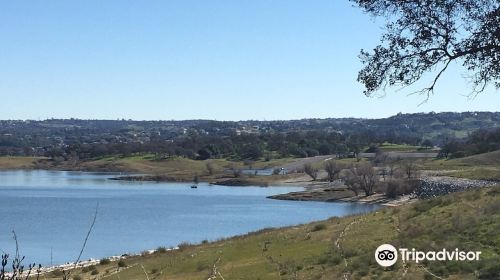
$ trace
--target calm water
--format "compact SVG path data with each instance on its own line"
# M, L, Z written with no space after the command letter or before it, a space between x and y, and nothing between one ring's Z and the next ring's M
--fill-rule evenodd
M332 217L375 210L376 206L355 204L284 201L266 199L266 196L300 190L296 187L229 187L200 184L199 189L190 189L189 184L179 183L129 182L106 180L116 174L40 171L2 171L0 175L0 251L14 253L13 228L17 234L20 246L21 254L26 256L28 261L41 263L47 265L51 265L51 250L53 265L75 260L92 219L96 204L99 203L98 217L82 259L97 258L122 254L127 252L134 253L160 246L174 246L184 241L199 242L205 239L211 240L245 233L268 227L276 227L309 222Z

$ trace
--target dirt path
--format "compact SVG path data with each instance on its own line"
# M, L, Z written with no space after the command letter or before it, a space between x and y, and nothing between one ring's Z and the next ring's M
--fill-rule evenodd
M345 227L342 231L339 236L335 241L335 245L338 249L339 250L344 261L345 266L347 269L348 265L348 260L346 256L345 255L344 250L341 244L345 236L351 228L353 226L357 224L362 222L364 220L364 216L359 218L355 219L347 225ZM350 279L351 273L350 271L346 271L343 275L343 279L346 280Z
M335 155L326 155L324 156L320 156L304 158L300 158L291 163L286 164L281 166L276 167L279 168L283 168L289 172L290 173L291 173L302 170L304 166L307 162L312 164L325 161L332 158L335 158Z

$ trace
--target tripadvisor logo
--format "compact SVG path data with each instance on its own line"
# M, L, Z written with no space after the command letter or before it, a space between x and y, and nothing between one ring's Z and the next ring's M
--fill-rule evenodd
M397 249L393 246L389 244L385 244L380 246L379 246L375 252L375 259L380 266L385 267L390 267L396 263L399 255L403 261L413 261L417 263L424 261L479 261L481 253L480 251L460 251L459 249L451 250L443 249L439 251L431 251L425 252L414 249L409 249L403 248Z
M389 244L384 244L380 246L376 249L375 255L375 259L379 265L385 267L389 267L393 265L397 262L398 257L398 253L396 248L393 246Z

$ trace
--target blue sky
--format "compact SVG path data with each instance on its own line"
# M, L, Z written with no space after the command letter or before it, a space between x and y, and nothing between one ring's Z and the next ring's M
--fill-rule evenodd
M355 80L361 65L357 57L361 48L370 49L378 43L383 21L370 18L346 0L332 1L281 1L277 0L225 1L128 1L120 0L92 1L28 1L0 1L0 119L90 118L95 119L206 119L229 120L254 119L262 120L335 117L386 117L400 112L457 111L500 111L499 93L492 88L472 100L466 97L469 88L459 67L454 67L445 76L428 102L419 106L424 96L406 96L411 90L388 89L384 97L367 98L362 93L363 87Z

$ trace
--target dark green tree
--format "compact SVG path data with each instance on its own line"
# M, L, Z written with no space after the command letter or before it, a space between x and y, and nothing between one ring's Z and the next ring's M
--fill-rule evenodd
M422 78L426 73L434 73L428 85L419 92L428 96L434 92L435 86L442 75L453 61L459 63L467 70L472 86L472 95L482 92L488 84L493 84L498 90L500 83L500 1L496 0L380 0L351 0L367 13L376 17L384 17L388 20L385 32L382 36L380 45L376 46L371 52L361 51L360 58L365 67L358 73L358 79L365 87L365 95L370 96L375 92L388 86L406 86L411 85Z

